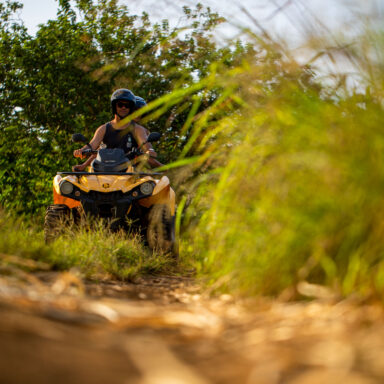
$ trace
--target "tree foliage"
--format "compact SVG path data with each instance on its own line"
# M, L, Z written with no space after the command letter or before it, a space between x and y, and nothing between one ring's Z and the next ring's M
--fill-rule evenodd
M18 2L0 1L0 165L0 204L21 211L33 212L42 208L50 202L51 179L58 170L68 170L75 161L72 157L73 146L70 142L70 135L75 132L81 132L90 138L96 128L111 118L109 97L114 89L122 87L131 89L134 93L151 101L167 94L173 90L186 87L207 75L211 63L219 61L228 66L245 50L240 44L235 49L217 48L211 37L214 28L223 20L216 14L198 4L196 9L184 8L186 24L182 29L170 28L167 19L160 24L152 24L145 13L140 16L130 14L126 6L118 4L117 0L77 0L73 2L60 0L56 19L41 25L35 36L30 36L21 22L12 17L21 6ZM163 133L163 139L159 149L162 161L168 162L176 158L183 144L179 134L193 99L184 101L182 108L175 106L156 120L146 122L149 128ZM215 92L205 95L206 103L211 103L216 97ZM184 141L188 136L188 132L184 133Z

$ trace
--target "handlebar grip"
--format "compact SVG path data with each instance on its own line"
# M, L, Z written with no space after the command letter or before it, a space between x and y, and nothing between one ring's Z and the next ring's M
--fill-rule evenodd
M84 149L83 151L82 149L82 154L84 155L88 155L88 156L92 154L96 154L99 152L96 150L88 149Z

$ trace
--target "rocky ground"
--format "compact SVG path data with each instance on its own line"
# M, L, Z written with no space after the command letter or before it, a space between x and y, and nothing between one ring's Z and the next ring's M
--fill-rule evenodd
M329 298L298 302L287 302L263 299L237 300L228 295L213 297L204 291L191 279L168 276L139 278L133 284L114 281L85 281L74 272L58 273L46 271L30 273L8 267L0 274L0 383L104 383L177 384L185 383L306 384L327 383L364 384L384 382L384 317L381 305L359 305L351 299L342 301Z

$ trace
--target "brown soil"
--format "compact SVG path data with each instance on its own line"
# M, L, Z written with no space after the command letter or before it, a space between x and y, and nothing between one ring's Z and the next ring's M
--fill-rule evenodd
M358 305L350 301L339 301L329 298L305 302L286 303L264 299L241 301L227 295L211 298L190 279L167 276L141 278L131 284L114 281L83 281L74 273L43 272L32 274L20 272L0 276L0 383L94 383L123 384L130 383L161 384L192 383L299 384L334 383L363 384L384 382L384 323L383 311L380 305Z

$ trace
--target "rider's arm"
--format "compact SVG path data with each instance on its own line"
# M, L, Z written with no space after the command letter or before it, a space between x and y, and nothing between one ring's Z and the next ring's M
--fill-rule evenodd
M87 145L86 145L79 149L74 151L73 155L76 157L84 158L86 156L83 156L82 151L86 149L93 149L94 150L98 148L103 140L106 130L106 125L104 124L97 129L92 139L89 144L90 144L91 148Z
M72 167L72 171L84 171L92 162L96 157L96 155L91 155L84 163L76 165Z
M148 159L148 163L151 167L152 168L157 168L162 166L164 165L157 160L157 159L150 156Z
M147 129L136 123L133 128L132 132L135 139L139 146L140 147L143 143L147 141L149 133ZM157 153L154 150L151 144L152 143L145 143L141 148L143 152L148 154L152 157L157 157Z
M154 168L162 166L163 164L159 162L156 158L157 154L150 143L147 143L142 146L142 151L146 154L148 155L148 162L151 167ZM139 146L140 147L143 143L147 141L148 136L149 132L147 129L136 123L135 122L132 132L135 139Z

